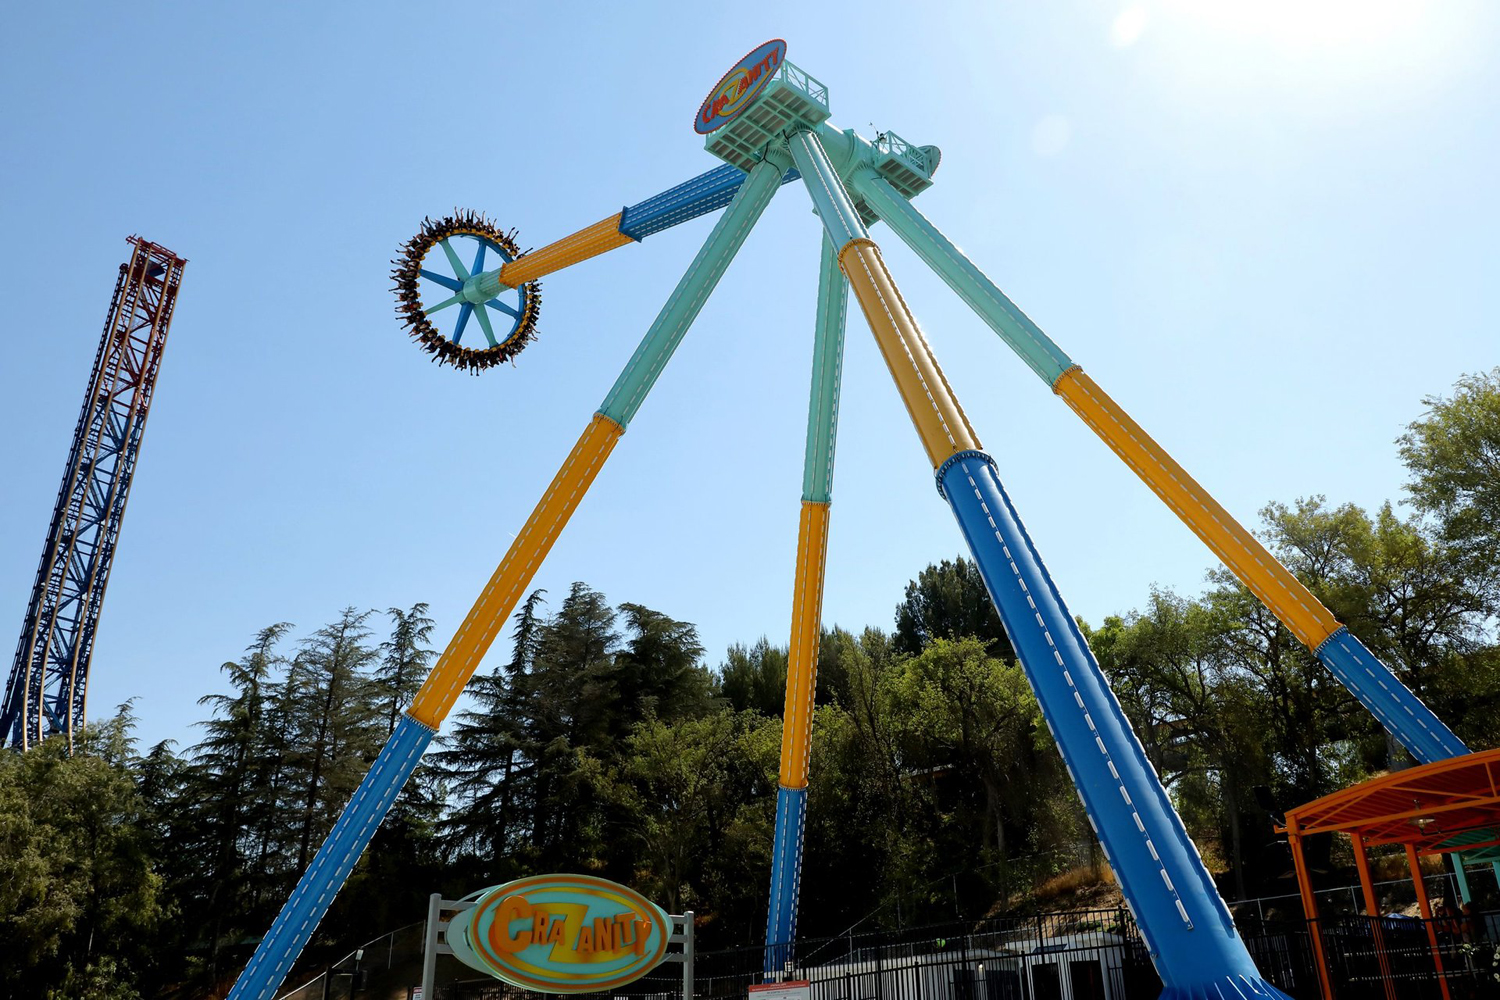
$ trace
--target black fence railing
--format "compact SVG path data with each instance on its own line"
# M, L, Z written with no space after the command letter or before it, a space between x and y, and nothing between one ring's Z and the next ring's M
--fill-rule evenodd
M1320 939L1328 971L1329 984L1336 1000L1442 1000L1445 994L1453 1000L1493 1000L1500 995L1500 913L1482 913L1425 920L1395 916L1341 916L1311 921L1277 935L1267 928L1257 940L1281 942L1295 961L1316 975L1313 934ZM1315 981L1311 995L1318 996Z
M748 997L748 986L764 981L768 956L782 979L809 980L812 1000L1157 1000L1163 988L1128 910L1111 909L1048 914L801 940L789 949L756 946L699 953L695 962L694 993L697 1000L737 1000ZM1402 917L1333 916L1311 923L1299 919L1269 920L1241 914L1239 930L1263 976L1296 1000L1321 1000L1314 934L1321 938L1335 1000L1441 1000L1444 982L1451 1000L1495 1000L1500 997L1500 911L1446 917L1429 923ZM417 924L364 946L303 987L283 996L287 1000L408 1000L420 978L422 925ZM541 1000L545 998L479 975L444 956L433 1000ZM599 1000L682 1000L681 966L665 964L616 993L592 995Z
M992 919L976 924L945 925L799 941L791 948L757 946L698 954L695 961L694 994L698 1000L728 1000L748 997L748 986L764 982L768 959L779 968L779 979L809 981L812 1000L1155 1000L1163 990L1132 917L1125 909L1114 909ZM625 1000L682 1000L681 969L675 965L664 965L611 996ZM490 983L456 983L439 990L437 1000L523 1000L521 992Z

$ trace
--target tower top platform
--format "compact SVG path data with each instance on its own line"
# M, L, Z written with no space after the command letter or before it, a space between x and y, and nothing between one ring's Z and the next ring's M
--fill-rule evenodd
M747 172L763 158L766 148L801 130L818 133L828 148L830 158L846 182L855 170L865 166L885 179L908 200L929 187L942 155L936 146L916 146L892 131L879 132L873 143L851 130L839 130L829 124L829 92L827 86L802 68L784 58L785 44L777 39L756 49L720 80L701 108L695 127L706 134L705 149L713 155ZM861 201L855 205L867 224L875 221L874 213ZM762 71L769 73L768 80L759 76Z
M704 148L710 153L747 171L761 159L761 152L769 142L799 128L815 130L829 118L828 88L792 62L782 60L769 81L748 107L741 111L728 123L708 135Z

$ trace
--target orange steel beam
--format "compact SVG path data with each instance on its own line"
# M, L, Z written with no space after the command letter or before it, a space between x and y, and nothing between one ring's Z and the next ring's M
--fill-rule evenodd
M1064 371L1052 388L1185 523L1309 649L1315 649L1342 626L1337 620L1255 537L1234 518L1079 367Z
M1316 899L1313 891L1302 848L1302 838L1298 831L1295 817L1288 816L1286 827L1299 889L1317 964L1322 1000L1334 1000L1327 968L1327 961L1321 937L1321 930Z
M1421 915L1426 925L1435 970L1443 999L1451 1000L1440 949L1429 901L1420 869L1420 861L1414 845L1406 844L1406 851L1408 862L1411 872Z
M1440 804L1415 808L1368 818L1354 819L1332 824L1315 823L1302 829L1307 834L1330 832L1346 832L1354 829L1437 814L1473 808L1493 802L1500 804L1488 798L1482 798L1477 800Z
M863 237L850 240L839 251L839 263L870 325L885 360L933 467L938 468L951 456L961 451L981 449L979 440L936 362L921 330L892 281L876 243Z
M1380 969L1384 982L1384 990L1387 1000L1397 1000L1391 973L1389 958L1385 944L1380 911L1374 889L1364 842L1357 832L1350 836L1371 929Z

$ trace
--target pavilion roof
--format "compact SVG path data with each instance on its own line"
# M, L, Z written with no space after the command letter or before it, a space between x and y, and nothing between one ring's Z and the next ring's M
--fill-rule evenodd
M1359 834L1366 844L1413 844L1421 854L1461 851L1473 859L1500 853L1500 747L1385 774L1297 807L1286 813L1286 829L1299 835L1327 832Z

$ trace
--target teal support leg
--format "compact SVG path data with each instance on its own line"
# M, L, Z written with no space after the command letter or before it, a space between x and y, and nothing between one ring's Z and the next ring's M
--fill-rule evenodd
M837 262L836 250L826 236L822 243L814 336L812 385L810 392L801 499L808 502L830 502L835 453L842 366L846 329L848 286Z
M709 237L674 290L666 305L598 411L626 428L642 401L752 228L779 187L791 160L782 156L777 163L770 156L752 169Z
M956 246L933 225L885 179L872 171L857 174L853 185L868 206L1004 340L1040 378L1050 386L1073 364L1070 358L1028 317Z
M1463 856L1461 852L1454 852L1450 856L1461 903L1466 904L1471 903L1471 893L1467 878Z
M842 362L846 326L848 284L838 265L835 247L825 236L822 245L802 490L802 527L821 526L823 530L800 530L794 608L801 608L805 621L794 611L789 663L781 765L765 943L764 967L768 977L782 970L792 956L798 915L812 715L821 629L822 584L828 510L831 498Z
M230 1000L270 1000L331 905L334 897L362 854L433 735L432 729L405 715L356 792L229 994ZM638 347L599 411L622 427L627 426L722 274L781 183L789 158L779 166L764 162L751 171Z

